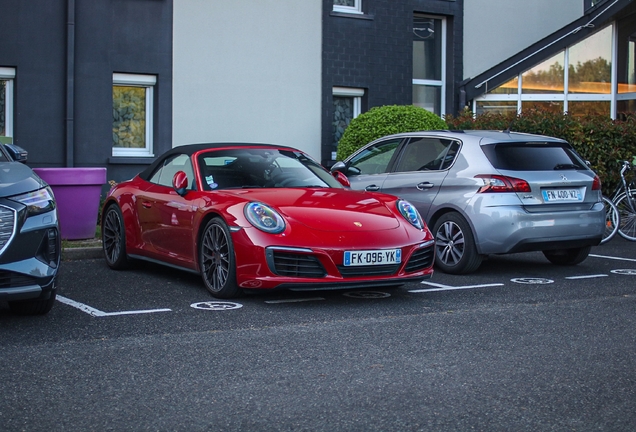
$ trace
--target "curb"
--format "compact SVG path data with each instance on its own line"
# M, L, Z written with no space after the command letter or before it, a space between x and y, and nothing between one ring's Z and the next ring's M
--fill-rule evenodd
M63 261L66 260L99 259L104 257L102 247L79 247L77 248L63 248L61 257Z

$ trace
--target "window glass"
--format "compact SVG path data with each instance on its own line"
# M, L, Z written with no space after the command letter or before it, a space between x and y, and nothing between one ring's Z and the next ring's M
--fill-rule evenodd
M413 78L425 80L442 80L442 20L430 17L415 16L413 26Z
M365 149L353 157L349 163L348 168L347 175L369 174L378 174L387 172L388 165L402 139L394 139L392 140L384 141L375 145Z
M516 77L488 92L491 94L518 94L518 85L519 79L517 75Z
M362 0L333 0L333 10L338 12L353 13L362 13L361 4Z
M293 187L313 187L342 188L341 184L327 171L320 165L302 152L272 149L228 149L199 153L198 162L204 190L212 190L234 188L270 188Z
M413 105L421 107L436 114L441 115L441 102L442 90L440 86L413 85Z
M605 115L609 117L610 113L611 105L609 101L570 101L568 104L568 113L572 115L578 116L593 115Z
M153 90L156 80L155 76L129 74L113 74L113 123L112 127L113 147L112 156L153 156L152 149L153 140L152 136L153 116Z
M534 109L544 111L548 111L558 113L564 113L564 103L560 101L522 101L522 111L527 110Z
M612 26L608 26L569 48L569 83L568 88L570 93L609 94L611 89L611 64Z
M503 101L483 100L481 101L477 101L476 106L476 114L478 115L486 113L499 114L506 114L517 113L517 101Z
M161 167L159 167L151 177L149 182L165 186L172 187L172 181L174 176L178 171L182 171L186 173L188 180L188 186L190 187L194 186L194 177L192 165L189 155L179 154L167 159Z
M119 86L113 86L113 146L117 148L133 148L142 149L146 147L146 89L141 87Z
M636 93L636 32L635 34L630 35L626 45L627 47L626 60L625 58L626 66L626 70L624 75L619 71L618 93Z
M445 139L427 138L415 139L411 140L402 154L395 171L400 172L416 171L437 170L442 169L442 165L449 166L454 158L454 153L448 154L448 150L453 141ZM451 157L449 161L445 160L447 156Z
M558 170L587 169L585 164L567 145L552 144L515 143L513 144L494 144L482 146L484 152L489 160L496 169L519 171L546 171Z
M0 136L13 137L13 87L16 70L14 68L0 67Z
M564 93L564 52L561 52L546 60L527 71L522 74L522 92L526 94Z

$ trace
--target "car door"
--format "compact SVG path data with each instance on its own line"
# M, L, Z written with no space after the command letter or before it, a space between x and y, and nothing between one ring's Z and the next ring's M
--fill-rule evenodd
M193 224L196 207L187 194L183 197L177 193L172 186L172 178L177 171L185 171L188 178L189 190L192 186L194 179L192 165L188 155L177 155L167 160L151 177L149 181L153 183L138 199L138 209L142 230L142 238L155 252L159 253L164 257L172 258L175 262L181 264L194 261Z
M428 222L430 215L430 210L434 199L438 195L459 148L459 142L450 139L435 137L413 137L403 146L397 158L392 172L387 175L380 191L398 196L411 202L418 210L424 219Z
M381 190L396 152L404 138L393 138L385 140L364 148L353 156L347 163L347 168L345 172L351 184L352 189L360 190L377 191Z

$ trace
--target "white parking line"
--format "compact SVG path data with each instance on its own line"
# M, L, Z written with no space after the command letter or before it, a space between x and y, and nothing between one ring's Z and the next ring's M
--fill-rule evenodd
M608 259L625 261L636 262L636 259L625 258L619 257L608 256L591 254L588 256L592 257L603 258Z
M270 304L291 303L299 302L316 301L325 300L324 298L316 297L317 298L296 299L277 300L273 300L265 301L265 303Z
M455 287L446 285L438 284L424 281L420 283L435 287L437 288L426 289L410 290L408 292L415 293L431 292L440 291L446 291L455 290L470 289L483 288L487 287L502 286L505 284L501 283L485 284L477 285L471 285Z
M87 305L67 298L62 296L58 295L57 300L63 303L76 308L92 316L98 317L111 316L122 315L143 314L159 312L168 312L172 309L164 309L142 310L131 311L111 312L104 312L94 308Z
M606 277L609 275L605 274L598 274L594 275L585 275L579 276L565 277L565 279L572 279L570 280L582 279L595 278Z

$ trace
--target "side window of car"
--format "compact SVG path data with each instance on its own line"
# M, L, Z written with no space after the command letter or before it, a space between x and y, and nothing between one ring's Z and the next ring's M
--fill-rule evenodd
M192 165L189 155L179 154L165 160L163 165L156 170L151 177L149 181L153 183L169 187L172 187L172 181L175 174L179 171L183 171L186 173L188 180L188 187L193 189L194 183L194 177Z
M362 151L354 157L349 162L347 175L374 174L386 173L388 166L397 148L402 140L400 139L394 139L379 143L373 146L369 147Z
M452 163L458 148L458 143L452 140L435 138L412 138L401 155L395 171L400 172L436 170L440 170L447 169Z

